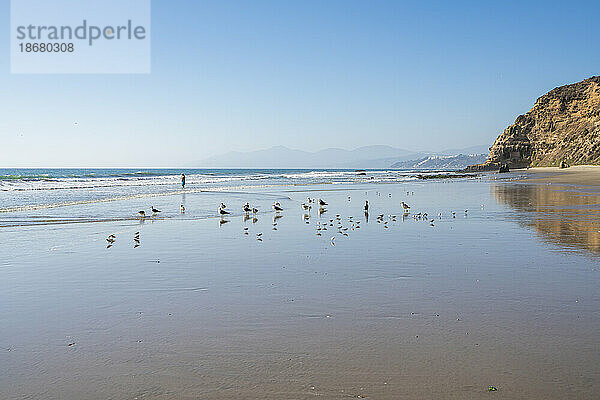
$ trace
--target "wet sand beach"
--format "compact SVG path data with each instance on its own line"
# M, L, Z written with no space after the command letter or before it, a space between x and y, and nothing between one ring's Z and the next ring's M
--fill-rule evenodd
M563 169L556 167L540 167L516 170L518 173L523 175L524 179L535 181L542 183L555 183L572 185L595 186L600 186L600 166L573 166L568 168Z
M600 315L599 276L600 236L600 192L573 169L565 172L517 171L507 175L376 184L293 185L211 193L202 192L156 196L150 201L163 212L156 216L102 222L0 227L0 370L0 399L327 399L484 399L595 399L600 378ZM149 205L146 198L94 203L94 215L110 214L115 209L136 211ZM90 208L68 206L36 211L36 219L86 216ZM316 203L308 213L300 206L308 197L327 200L326 212L320 214ZM240 208L246 201L259 209L258 215L245 217ZM216 208L222 201L233 214L219 219ZM279 201L284 211L275 214L270 205ZM368 218L362 213L365 199L371 204ZM401 200L412 207L404 216ZM109 247L106 238L113 233L116 241Z

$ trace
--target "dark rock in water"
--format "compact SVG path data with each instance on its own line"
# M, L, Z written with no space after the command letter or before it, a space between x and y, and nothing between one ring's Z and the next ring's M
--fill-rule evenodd
M495 170L505 163L511 168L521 168L531 166L559 166L562 159L574 164L600 164L600 76L595 76L580 82L556 88L539 98L532 109L524 115L518 116L514 124L505 129L492 146L487 160L483 164L473 165L467 168L468 171Z
M431 174L427 175L421 174L416 175L417 180L418 179L426 180L433 179L442 179L463 178L473 178L477 177L477 174L452 173L445 173L443 174Z
M501 165L498 171L500 173L505 173L509 172L509 166L506 164L502 164L504 165Z

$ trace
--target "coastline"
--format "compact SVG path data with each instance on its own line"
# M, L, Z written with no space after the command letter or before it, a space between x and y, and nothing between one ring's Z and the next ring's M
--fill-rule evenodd
M594 165L580 165L562 169L558 167L534 167L527 169L515 169L510 171L525 175L521 181L525 182L542 183L589 186L600 186L600 166Z

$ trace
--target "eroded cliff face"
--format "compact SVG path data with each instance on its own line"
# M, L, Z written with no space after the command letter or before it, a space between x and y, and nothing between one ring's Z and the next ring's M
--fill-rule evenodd
M505 129L490 149L488 160L483 164L468 167L472 170L495 169L505 164L512 168L520 168L528 166L558 166L563 160L571 165L592 164L600 164L600 76L596 76L577 83L556 88L539 98L531 110L517 118L514 124Z

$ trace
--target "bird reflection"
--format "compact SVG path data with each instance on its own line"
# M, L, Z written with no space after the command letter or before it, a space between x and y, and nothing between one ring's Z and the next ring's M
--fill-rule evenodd
M219 221L219 227L220 227L225 224L231 221L228 220L223 218L222 217Z

